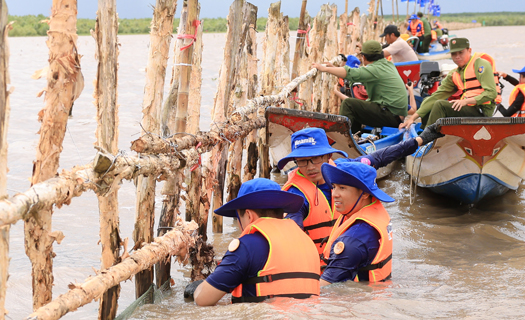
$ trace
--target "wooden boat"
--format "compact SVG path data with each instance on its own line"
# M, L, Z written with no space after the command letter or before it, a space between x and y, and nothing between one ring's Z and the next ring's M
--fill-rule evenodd
M432 191L458 200L465 204L475 204L485 198L495 197L503 194L509 190L516 190L525 176L525 118L444 118L437 121L446 136L419 148L414 154L406 158L406 171L416 181L417 186L427 188ZM406 132L404 140L417 136L419 130L419 124Z
M375 151L384 147L398 143L403 139L403 131L396 128L365 128L360 141L356 142L350 130L351 124L347 117L343 116L292 109L273 107L268 107L265 113L267 124L268 143L271 156L274 162L274 168L278 160L288 155L291 151L291 135L295 132L308 127L316 127L323 128L326 132L329 142L333 148L344 151L348 154L349 158L355 158ZM378 178L386 177L392 170L394 163L392 163L387 166L378 170ZM289 162L282 171L288 172L296 167L293 162ZM333 154L334 159L341 157L339 154Z

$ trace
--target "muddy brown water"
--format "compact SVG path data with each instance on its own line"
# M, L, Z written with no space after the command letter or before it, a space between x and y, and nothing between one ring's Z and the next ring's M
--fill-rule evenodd
M393 281L383 284L367 285L348 282L324 288L320 297L304 301L284 300L267 303L230 305L225 297L216 307L201 308L183 301L183 287L189 282L189 268L174 264L172 272L176 284L160 304L144 306L134 314L134 319L342 319L458 319L522 319L525 315L525 212L525 192L521 187L498 198L486 200L473 209L418 188L416 202L411 206L409 200L409 176L404 172L403 164L399 164L390 176L378 185L398 201L385 205L391 216L394 229ZM45 85L45 80L31 80L31 73L47 65L48 51L44 37L10 38L11 52L10 64L11 82L15 89L11 97L11 114L9 128L8 190L10 195L27 190L38 138L37 114L44 104L36 95ZM87 192L67 206L55 211L53 218L53 230L61 230L66 235L61 245L53 245L57 255L54 261L54 298L67 291L67 283L82 282L100 266L99 223L97 201L93 192ZM148 49L148 35L120 36L119 76L119 149L129 152L130 141L138 137ZM60 166L64 169L89 162L94 156L95 109L92 96L96 68L94 39L79 36L78 45L86 87L74 106L73 116L69 121ZM497 61L498 69L510 73L512 68L522 68L525 64L525 26L515 27L491 27L452 31L455 35L469 37L474 50L490 53ZM24 251L23 223L19 222L11 229L9 278L6 305L11 319L20 319L31 313L31 265ZM211 111L225 40L225 34L204 34L202 109L201 130L209 130ZM133 184L125 181L120 190L119 197L121 235L131 238L135 215L135 196ZM224 234L209 234L220 259L231 239L240 234L231 218L224 221ZM95 302L67 315L63 319L96 319L98 306ZM134 284L130 281L122 284L119 312L134 301ZM508 84L504 91L504 102L508 99L512 87ZM160 211L161 196L157 193L157 210ZM171 76L168 72L166 90ZM259 39L259 53L263 45Z

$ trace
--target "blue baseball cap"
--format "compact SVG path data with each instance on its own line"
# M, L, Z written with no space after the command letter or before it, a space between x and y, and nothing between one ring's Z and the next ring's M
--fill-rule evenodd
M338 150L331 147L328 141L325 131L319 128L306 128L292 134L291 141L291 146L292 152L278 162L278 168L281 169L290 161L296 158L315 157L333 153L339 153L345 157L349 157L344 151Z
M512 70L514 73L523 74L525 75L525 67L524 67L520 70L516 69L512 69Z
M348 185L359 189L370 194L381 201L386 202L393 202L395 200L378 188L376 181L377 173L376 169L364 163L353 161L348 161L345 159L337 159L333 162L338 166L334 166L326 163L322 165L321 169L324 180L330 185L335 184Z
M346 66L350 67L351 68L357 68L361 63L359 59L356 56L352 55L348 55L347 57Z
M240 188L236 198L230 201L214 211L218 215L229 217L237 217L237 209L284 209L285 212L292 213L300 210L304 202L304 197L284 191L282 191L278 183L265 178L256 178L243 183Z

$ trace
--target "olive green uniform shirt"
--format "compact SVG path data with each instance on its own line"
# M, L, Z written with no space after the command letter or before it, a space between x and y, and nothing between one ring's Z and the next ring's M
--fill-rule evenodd
M425 17L424 17L420 19L423 23L424 32L424 36L431 35L431 27L429 22L427 18Z
M494 100L498 94L494 80L494 71L492 71L492 67L487 60L480 58L474 61L474 72L479 82L485 91L474 97L476 100L476 107L481 108L485 117L491 117L494 112L495 105ZM426 116L432 109L432 107L437 100L446 100L459 90L452 79L454 72L458 71L462 79L467 65L461 69L457 68L449 72L446 78L441 83L437 91L423 101L417 113L422 117ZM492 104L482 104L490 100ZM465 106L462 108L471 108L471 106ZM480 73L481 67L483 67L483 71Z
M351 81L352 83L359 82L365 86L368 96L367 101L373 102L386 107L394 115L407 116L407 110L408 100L405 86L394 64L382 58L364 67L352 68L345 66L347 74L345 79Z

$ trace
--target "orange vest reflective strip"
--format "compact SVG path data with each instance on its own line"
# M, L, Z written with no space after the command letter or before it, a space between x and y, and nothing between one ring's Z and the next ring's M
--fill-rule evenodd
M501 89L499 85L499 78L496 73L496 68L494 59L490 55L483 53L474 53L469 61L465 67L464 74L463 72L463 79L457 69L453 74L452 78L454 83L462 94L460 99L467 99L481 94L484 90L481 85L479 81L476 77L475 70L475 61L479 58L485 59L491 64L494 74L494 80L496 84L497 93L497 97L494 101L496 104L501 103L502 99L501 94ZM491 101L488 101L482 104L491 104ZM469 106L473 106L476 104L469 104Z
M512 105L518 94L520 92L525 96L525 84L518 84L513 90L510 95L509 100L509 106ZM525 117L525 100L519 111L512 115L512 117Z
M269 244L270 248L268 259L262 270L258 272L257 277L251 278L234 289L232 293L232 303L247 302L260 302L273 297L307 298L311 296L320 294L320 267L319 258L315 246L308 237L297 225L294 221L285 219L265 218L259 218L244 229L240 237L258 232L265 237ZM242 285L255 284L257 297L242 297Z
M376 199L372 204L365 207L355 213L342 223L344 217L342 214L337 221L331 233L327 244L322 255L328 258L332 247L337 238L350 228L357 220L361 220L367 223L371 226L375 228L380 235L380 245L377 254L369 266L359 269L359 271L369 271L369 282L376 282L383 281L391 278L392 266L392 251L393 247L392 234L390 223L390 217L379 200ZM355 281L360 281L356 275Z
M422 21L414 19L412 19L410 23L411 32L413 36L417 36L419 37L423 35L423 25ZM418 33L417 28L419 24L421 27L420 31Z
M333 225L340 214L334 214L331 209L332 207L321 190L319 190L315 184L310 181L299 172L297 168L290 173L288 180L281 190L287 191L293 186L300 190L306 198L309 204L309 211L308 215L303 221L303 227L305 231L318 248L318 252L320 255L323 251L322 247L324 246L323 239L328 237ZM330 159L329 163L335 166L334 162Z

